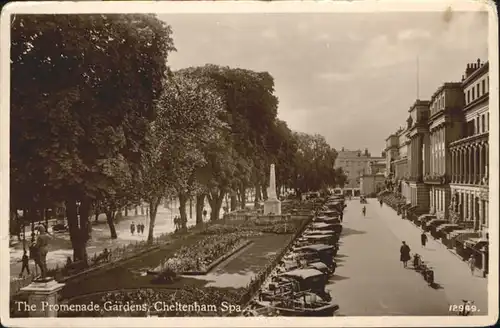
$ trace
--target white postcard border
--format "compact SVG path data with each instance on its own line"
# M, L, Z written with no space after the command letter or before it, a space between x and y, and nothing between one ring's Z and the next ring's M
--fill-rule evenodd
M16 327L89 327L163 327L167 326L180 327L253 327L257 326L282 327L353 327L368 326L372 327L475 326L485 326L494 324L498 319L498 259L499 247L498 176L499 104L498 100L499 88L498 63L498 20L495 4L491 1L443 0L351 1L335 1L192 1L174 2L166 1L93 1L71 2L22 2L10 3L3 7L1 21L0 79L2 88L0 120L2 125L0 143L0 172L2 184L0 191L0 207L4 220L0 220L1 236L0 258L3 269L0 284L2 291L0 299L1 321L5 326ZM453 316L425 317L393 316L310 318L289 317L269 318L246 317L234 318L187 317L179 318L9 318L9 267L8 223L9 211L9 147L10 55L10 14L60 13L148 13L169 14L192 13L206 14L221 13L328 13L351 12L365 13L381 11L388 12L446 11L487 11L489 15L489 34L490 96L490 163L489 206L490 260L490 271L488 279L488 316L473 316L467 317Z

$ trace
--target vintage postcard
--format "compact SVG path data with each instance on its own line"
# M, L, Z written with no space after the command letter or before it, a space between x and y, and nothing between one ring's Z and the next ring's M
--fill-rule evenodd
M488 326L498 320L498 23L495 4L485 1L301 1L139 2L13 2L3 7L1 19L2 228L1 321L8 327L248 327L303 327Z

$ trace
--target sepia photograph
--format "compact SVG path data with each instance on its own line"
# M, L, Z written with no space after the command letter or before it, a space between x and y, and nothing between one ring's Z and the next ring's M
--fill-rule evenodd
M204 2L145 3L129 2L12 2L2 9L1 85L2 181L2 230L2 322L11 326L232 326L363 326L434 325L469 326L494 324L498 319L498 24L494 2L410 2L362 1L354 3L313 2Z

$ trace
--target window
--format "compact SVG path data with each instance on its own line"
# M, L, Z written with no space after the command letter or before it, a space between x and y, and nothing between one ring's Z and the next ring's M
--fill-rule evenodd
M484 113L481 117L481 133L484 133L486 131L485 128L485 116ZM484 83L484 80L483 81Z
M471 90L471 102L474 101L475 97L475 86L473 86Z
M489 119L489 113L487 113L486 116L486 122L487 120L486 125L487 131L489 131L489 125L490 127L489 122L490 122Z
M470 88L467 92L467 101L466 102L467 104L471 102L470 95L471 91L470 93Z
M483 78L482 83L482 93L485 94L487 93L485 86L485 81Z
M478 84L477 83L476 90L476 98L479 98L480 94L480 90L479 89L480 85Z

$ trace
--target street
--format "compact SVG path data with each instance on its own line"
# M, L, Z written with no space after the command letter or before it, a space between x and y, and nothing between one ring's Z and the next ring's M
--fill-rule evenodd
M476 315L487 315L487 279L477 276L472 276L466 264L450 252L442 245L430 238L425 250L420 245L420 230L409 222L398 217L392 209L386 206L381 207L375 199L368 199L366 218L362 216L362 205L357 198L347 202L343 223L344 229L339 254L337 258L338 268L335 275L332 279L333 283L326 287L340 306L340 315L347 316L412 315L454 315L448 311L450 304L462 305L462 299L473 300L480 311ZM430 287L419 273L412 270L411 262L406 270L399 260L399 249L403 240L410 246L412 255L417 251L434 270L437 288Z

